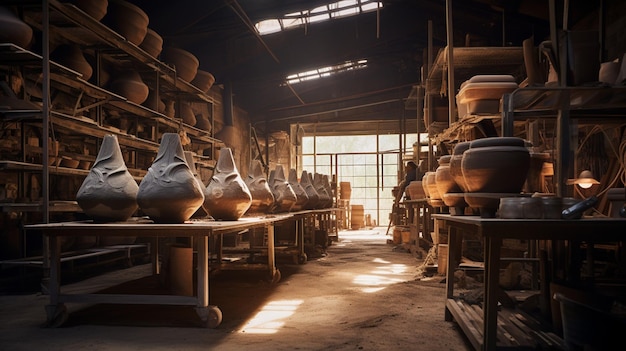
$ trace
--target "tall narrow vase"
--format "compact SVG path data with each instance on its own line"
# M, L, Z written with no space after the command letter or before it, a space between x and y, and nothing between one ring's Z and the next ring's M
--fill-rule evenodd
M140 183L137 201L142 211L157 223L181 223L189 219L203 203L204 199L203 191L186 162L179 135L175 133L165 133L162 137L161 143L155 160Z
M86 215L99 222L123 221L128 219L138 209L137 196L139 188L126 166L119 145L117 137L113 135L105 135L99 153L93 166L78 191L76 197L78 204Z
M205 208L214 219L219 220L238 220L248 210L251 205L252 199L251 193L237 170L232 153L231 148L222 148L211 180L208 185L204 190L205 198L204 204Z

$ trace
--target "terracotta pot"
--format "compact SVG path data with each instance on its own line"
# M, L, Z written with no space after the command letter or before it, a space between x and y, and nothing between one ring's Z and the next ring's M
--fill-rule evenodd
M208 92L213 85L215 81L215 77L209 72L201 70L197 70L197 72L194 78L190 83L195 86L200 90L204 92Z
M139 47L155 58L159 56L162 51L163 39L157 32L149 28L148 28L145 36Z
M455 181L450 172L450 162L452 155L446 155L439 158L439 165L435 172L435 180L437 189L443 200L443 195L447 193L458 193L462 191Z
M149 88L143 81L140 75L135 71L126 71L120 73L110 84L111 90L116 93L137 104L141 104L147 100L149 93Z
M251 193L237 170L232 153L231 148L221 148L218 160L211 180L204 191L205 195L205 207L211 216L217 220L238 220L248 210L251 205L252 199Z
M194 112L190 104L186 102L181 102L179 105L179 111L180 117L184 123L185 123L191 126L195 126L197 122Z
M210 120L202 114L198 114L197 116L196 114L196 122L195 127L199 129L203 130L208 133L210 133L212 129L212 125Z
M292 209L294 211L299 211L304 209L306 204L309 200L308 196L305 190L299 182L298 182L296 169L290 169L287 181L293 190L296 196L296 202Z
M60 45L55 49L51 55L53 60L77 72L82 74L82 79L89 80L93 73L93 69L85 57L82 51L78 45Z
M307 171L303 171L300 180L300 184L304 189L307 194L309 200L305 205L305 209L315 209L319 207L320 197L316 190L314 186L310 175Z
M195 166L195 162L193 157L194 153L190 151L185 151L184 153L187 164L194 177L198 183L200 189L204 192L205 185L199 175ZM201 218L208 217L208 211L206 211L203 203L196 211L192 216L192 218Z
M86 215L98 222L126 221L138 208L137 197L139 187L126 167L116 135L105 135L100 150L92 168L79 189L76 196L78 204Z
M185 50L171 47L167 47L162 51L163 60L167 63L173 65L179 78L187 82L191 82L195 77L199 66L199 62L195 55Z
M430 196L428 185L428 179L427 181L428 176L428 172L425 172L422 178L422 185L424 193L426 198L429 198Z
M404 191L408 193L411 200L417 200L426 198L426 195L424 189L423 183L420 179L420 181L411 181Z
M136 45L140 45L147 34L149 19L148 15L139 7L129 2L122 0L110 0L106 16L102 20L105 24L132 43Z
M429 198L432 200L442 200L442 197L439 192L436 183L436 172L432 171L430 171L425 173L426 181L426 185L428 189Z
M108 5L108 0L71 0L71 2L84 12L93 18L98 21L102 20L107 13Z
M275 199L273 211L277 213L288 212L294 207L297 201L297 196L285 177L284 171L282 165L277 165L275 169L270 173L269 184Z
M462 171L469 192L486 193L519 193L522 189L527 176L530 163L530 155L528 150L524 145L523 139L515 138L486 138L472 142L469 149L463 153L462 164Z
M166 105L161 99L157 99L157 94L154 90L150 89L149 90L148 96L146 99L142 104L144 106L158 112L163 114L165 113Z
M454 148L452 156L449 163L450 169L450 174L456 183L463 192L467 192L467 185L463 176L462 169L462 160L463 154L470 146L471 142L467 141L468 142L459 142Z
M189 219L203 203L204 199L203 190L186 162L180 138L177 133L164 133L155 159L140 184L137 200L142 211L157 223L181 223Z
M245 180L245 182L251 194L252 198L251 205L247 212L249 214L268 213L275 201L274 196L262 168L261 162L258 160L252 160L250 167L250 171Z
M0 42L12 43L23 48L29 49L32 43L33 33L32 28L24 22L10 9L0 5Z

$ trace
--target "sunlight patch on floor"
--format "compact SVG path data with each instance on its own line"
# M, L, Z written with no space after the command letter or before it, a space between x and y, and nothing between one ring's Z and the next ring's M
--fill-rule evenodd
M301 304L303 303L303 300L279 300L267 303L252 319L248 321L240 331L241 333L258 334L275 334L285 323L285 319L293 315Z

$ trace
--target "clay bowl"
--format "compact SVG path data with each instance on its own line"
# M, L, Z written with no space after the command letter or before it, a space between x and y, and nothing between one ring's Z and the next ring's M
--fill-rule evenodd
M88 80L92 77L93 72L93 68L85 57L82 51L78 45L60 45L55 49L51 55L53 59L62 65L67 67L83 75L81 79Z
M139 7L129 2L122 0L110 0L106 16L103 19L103 23L107 24L112 29L132 43L136 45L140 45L144 39L147 33L149 18L147 14Z
M167 47L162 51L163 60L167 63L173 65L176 70L178 77L187 82L192 82L197 73L199 65L199 60L191 53L182 49L171 47Z
M84 12L93 18L98 21L102 20L107 13L108 5L108 0L72 0L71 2Z
M537 197L505 197L500 199L498 211L498 217L510 219L538 219L543 217L543 203L541 198Z
M155 31L149 28L148 27L146 35L143 41L141 43L139 47L155 58L159 56L163 48L163 38Z
M209 72L201 70L197 70L197 72L194 78L191 82L191 84L197 87L197 88L205 93L207 93L213 85L215 81L215 77Z

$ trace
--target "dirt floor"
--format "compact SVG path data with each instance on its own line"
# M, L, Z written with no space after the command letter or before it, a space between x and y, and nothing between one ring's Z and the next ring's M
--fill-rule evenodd
M68 321L60 328L43 328L48 295L36 294L6 295L0 297L0 350L316 350L438 350L465 351L472 349L456 324L444 321L445 282L442 276L423 277L419 268L423 261L406 251L386 242L392 237L385 235L385 227L375 230L341 231L339 241L328 247L326 256L311 258L304 266L278 260L282 278L276 285L268 282L260 271L223 271L211 279L210 302L220 307L224 319L217 329L202 328L193 308L180 306L128 305L68 305L70 313ZM149 272L149 265L140 265L87 280L78 284L64 286L64 290L78 290L87 286L140 277ZM143 277L123 289L140 289L158 291L158 283Z

